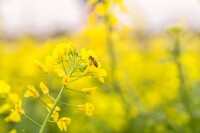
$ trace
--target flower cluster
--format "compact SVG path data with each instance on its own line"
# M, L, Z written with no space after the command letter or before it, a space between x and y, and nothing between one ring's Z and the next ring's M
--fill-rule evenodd
M75 78L80 77L90 77L90 76L98 78L101 82L104 82L104 78L106 75L106 71L103 69L101 69L101 65L100 62L96 61L98 60L98 58L94 52L95 51L89 50L87 52L87 50L83 48L80 53L77 50L77 49L70 44L65 45L63 44L59 44L54 50L52 54L52 55L47 57L47 62L49 62L56 65L60 64L61 65L64 67L64 70L57 68L54 70L57 72L58 76L62 78L62 84L66 85L75 80ZM43 70L45 74L46 72L46 68L44 66ZM98 64L96 67L95 64ZM65 65L66 63L67 65L67 66ZM90 58L92 57L93 59Z
M4 119L5 122L12 122L16 123L20 121L21 119L21 115L23 115L25 113L23 109L21 108L22 104L20 100L19 102L19 98L17 94L12 92L11 90L11 86L4 81L2 80L0 80L0 96L1 100L0 111L0 115L5 116ZM13 133L16 133L16 130L14 129L9 132ZM10 108L15 105L15 108L13 109ZM9 113L11 109L11 113L9 115Z
M39 124L35 121L26 115L22 107L22 101L20 101L11 112L10 117L16 119L14 120L20 121L22 115L34 122L36 124L40 126L40 133L43 133L45 127L48 122L53 122L57 123L58 128L62 131L67 131L67 127L71 122L71 118L67 117L60 117L59 112L61 112L61 108L57 105L61 104L83 111L86 115L91 116L93 115L94 105L90 103L87 103L79 105L72 105L68 103L62 102L61 98L62 94L65 89L82 93L87 95L91 95L95 93L97 87L89 87L77 89L72 89L69 85L73 82L77 81L82 78L85 77L89 78L94 77L98 79L99 81L104 82L104 78L106 75L106 70L102 69L97 57L93 51L91 50L82 49L80 53L74 46L70 44L60 44L53 50L52 55L46 57L47 62L53 65L58 76L60 80L57 80L57 78L51 75L51 73L48 68L43 64L37 60L34 61L36 65L43 73L47 75L60 85L59 94L55 99L51 94L51 90L45 83L41 81L38 85L43 95L41 95L37 88L32 85L28 85L28 89L24 92L24 97L31 97L40 101L46 106L48 114L42 125ZM50 99L52 102L47 104L42 98L42 96Z

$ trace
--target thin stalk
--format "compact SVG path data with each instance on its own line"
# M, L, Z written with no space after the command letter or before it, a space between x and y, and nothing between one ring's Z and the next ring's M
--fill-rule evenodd
M106 44L108 52L111 58L110 59L112 65L111 66L111 77L114 82L115 78L115 73L117 65L116 56L114 45L114 44L113 40L111 36L113 32L112 29L112 27L109 21L109 11L107 11L104 17L104 23L106 28L107 34L106 38L107 37L106 43L108 44Z
M48 122L56 123L56 121L54 121L48 120Z
M180 79L179 92L180 97L183 103L183 106L184 104L186 109L192 116L192 111L190 105L190 101L189 97L187 93L186 87L186 83L184 73L183 67L181 62L179 58L181 54L180 47L180 42L178 38L177 37L174 43L175 47L173 53L174 58L174 62L177 68L178 72L178 78Z
M121 87L118 80L117 81L116 76L117 62L116 51L114 45L114 41L112 37L113 32L113 28L112 25L109 20L110 12L111 11L107 10L104 16L104 23L106 30L107 34L106 35L106 42L107 50L110 56L110 60L111 64L110 71L111 81L112 85L115 90L120 96L122 100L125 104L123 104L127 107L125 108L128 109L130 108L130 105L123 94L121 90ZM106 1L102 1L104 5L105 7L106 5Z
M58 102L60 103L71 107L78 108L78 106L68 104L64 102L60 101ZM48 95L51 99L55 101L55 99L49 95Z
M46 117L43 123L39 132L39 133L43 133L47 123L54 111L56 107L59 102L59 101L61 98L62 94L64 90L64 86L63 85L56 99L55 100L55 101L50 111Z
M61 101L58 103L64 104L64 105L76 108L78 108L78 106L68 104Z
M40 98L37 99L40 100L44 105L50 109L52 109Z
M82 92L81 90L77 90L65 87L65 89L72 90L70 91Z
M42 126L37 122L33 120L33 119L28 116L24 114L24 116L34 123L40 127Z
M178 73L178 77L180 81L179 90L179 96L182 103L182 104L189 115L191 119L190 123L188 124L190 124L190 128L192 132L195 132L194 124L193 123L194 117L191 105L191 100L189 95L187 91L186 84L186 80L184 74L183 66L179 58L180 58L181 54L181 49L180 42L181 44L179 36L177 36L174 41L174 48L172 53L174 60L174 62L177 68Z

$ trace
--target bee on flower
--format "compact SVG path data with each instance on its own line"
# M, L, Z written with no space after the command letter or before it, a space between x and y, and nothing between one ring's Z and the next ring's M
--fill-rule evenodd
M81 55L83 60L85 63L87 67L85 69L84 73L86 73L86 75L91 76L98 78L101 82L104 82L104 77L108 76L107 75L106 71L103 69L101 69L101 65L100 62L97 62L97 57L95 53L93 52L95 51L89 50L87 51L86 49L82 49L81 51Z

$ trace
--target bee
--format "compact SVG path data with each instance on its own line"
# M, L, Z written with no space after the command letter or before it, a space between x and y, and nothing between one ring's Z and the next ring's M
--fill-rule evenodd
M92 64L96 67L98 67L98 63L97 62L93 56L89 56L90 64L91 66Z

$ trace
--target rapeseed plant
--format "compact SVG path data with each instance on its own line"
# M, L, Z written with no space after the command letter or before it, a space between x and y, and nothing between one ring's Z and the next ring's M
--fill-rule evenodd
M25 112L22 106L22 99L16 104L14 109L12 109L10 115L10 119L18 122L21 120L21 116L24 116L36 124L40 127L39 133L43 133L48 122L56 123L60 131L67 131L67 127L71 122L71 118L67 117L60 117L59 112L62 111L58 104L62 104L71 107L76 108L81 111L83 111L86 115L91 116L93 115L94 105L90 103L88 103L77 105L72 105L61 101L61 98L65 89L78 92L88 95L91 95L95 93L96 87L83 88L79 90L73 89L70 86L71 83L76 82L80 79L85 77L89 78L94 77L98 79L102 82L104 82L104 77L106 76L106 72L101 66L100 62L97 62L97 57L94 52L95 51L90 50L82 49L80 53L74 46L69 43L67 44L63 44L59 45L53 50L52 55L46 57L47 61L51 63L55 69L55 71L61 79L57 80L51 73L46 66L37 60L34 61L36 65L43 73L47 75L60 85L59 95L55 98L51 95L51 91L49 87L45 83L41 81L39 84L39 88L40 88L44 96L52 100L52 103L47 103L41 99L41 95L36 88L32 85L28 85L28 89L24 92L24 97L30 97L36 99L40 101L46 106L48 113L45 119L42 124L40 124L25 114Z

